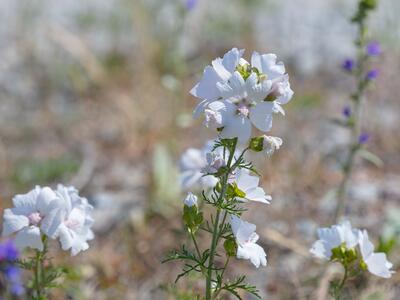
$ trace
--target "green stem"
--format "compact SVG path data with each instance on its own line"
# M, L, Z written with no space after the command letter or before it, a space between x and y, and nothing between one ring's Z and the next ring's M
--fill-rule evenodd
M340 283L334 296L335 300L339 300L341 299L342 291L347 279L348 279L348 267L346 266L344 266L344 270L345 269L343 277Z
M42 252L38 250L36 250L35 264L34 271L34 283L36 295L37 299L40 299L42 294L41 282L40 277L41 279L41 270L40 272L41 264L41 256Z
M194 245L198 256L199 258L200 260L202 256L200 251L195 237L192 231L190 229L190 234Z
M221 284L223 281L224 274L227 268L227 266L230 260L230 256L227 256L223 269L220 276L221 276ZM217 290L213 296L213 299L216 299L218 295L219 295L222 290L221 285L218 290Z
M220 234L219 227L219 221L221 212L221 208L217 208L217 213L214 222L212 241L211 243L209 260L206 281L206 300L212 300L212 286L211 288L212 281L212 277L213 269L215 254ZM224 175L221 183L222 187L221 192L218 199L218 204L221 204L225 196L228 184L229 175L231 171L231 166L237 144L237 138L235 138L232 146L229 150L229 158L227 164L227 171ZM226 215L223 221L225 222Z
M206 282L206 300L211 300L212 293L211 289L212 277L212 272L214 261L214 257L217 244L216 242L217 240L218 226L220 214L220 209L218 209L214 223L212 242L210 250L210 254Z
M347 159L343 167L343 177L339 185L336 196L337 198L337 204L334 216L334 222L336 223L345 213L347 194L347 188L350 180L355 158L360 148L359 146L358 139L361 132L361 109L366 87L365 70L365 64L368 58L368 56L363 52L366 44L365 35L366 30L364 22L360 22L358 25L358 35L356 41L358 55L357 56L357 68L355 74L357 82L357 88L356 92L352 97L354 104L354 111L352 115L352 120L350 124L351 128L351 149Z
M36 250L35 262L34 265L34 279L33 277L35 295L35 299L42 300L46 299L46 293L44 283L45 275L45 271L44 262L47 251L47 237L44 235L42 236L43 250Z

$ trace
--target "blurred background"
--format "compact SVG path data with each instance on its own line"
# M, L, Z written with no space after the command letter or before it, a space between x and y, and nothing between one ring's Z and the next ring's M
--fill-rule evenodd
M354 87L353 79L341 71L342 60L354 54L355 27L348 21L356 9L357 0L218 0L116 0L58 1L50 0L12 1L2 0L0 4L0 148L0 212L10 205L13 194L26 192L36 185L54 185L59 182L75 185L94 206L96 238L88 251L74 258L53 252L56 261L71 269L55 299L195 299L190 292L200 287L196 277L171 285L181 268L180 264L160 264L166 254L186 240L181 221L182 197L179 182L179 156L188 147L200 147L215 134L204 128L199 120L193 120L191 113L197 101L188 94L207 64L233 47L246 48L245 58L249 58L252 51L276 53L287 67L295 97L285 108L287 117L275 117L272 134L284 140L283 148L270 159L258 156L253 159L262 176L263 188L274 197L270 206L253 205L245 216L257 224L260 241L268 255L268 267L256 270L246 261L234 261L230 274L246 273L251 283L257 285L264 299L326 299L326 286L333 273L309 256L308 248L315 239L315 229L321 225L329 225L335 203L332 193L342 179L339 162L343 157L343 146L350 141L348 132L330 121L341 117L342 109ZM380 72L365 104L363 129L373 136L366 147L383 160L380 166L358 159L350 188L348 213L354 226L368 229L373 241L398 241L400 232L400 144L399 125L400 103L398 97L400 58L400 2L396 0L380 0L378 10L372 14L370 25L372 38L381 42L384 54L373 62ZM383 281L370 277L357 286L358 294L354 299L400 299L399 276L397 272L392 279ZM389 253L389 259L397 266L400 260L399 246Z

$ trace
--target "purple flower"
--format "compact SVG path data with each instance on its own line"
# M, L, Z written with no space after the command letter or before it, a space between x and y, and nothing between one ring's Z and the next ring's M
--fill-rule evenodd
M370 56L379 56L382 52L381 48L379 43L375 41L371 41L373 42L369 42L366 47L367 54Z
M345 107L344 105L342 112L343 116L347 117L345 118L350 118L350 117L352 113L350 106L346 105Z
M198 1L196 0L186 0L186 9L189 11L193 10L196 6Z
M24 291L21 280L21 271L17 266L13 265L9 265L5 268L4 273L6 278L12 294L15 295L19 295L23 294Z
M345 59L343 63L342 62L342 67L345 71L352 72L354 68L355 64L355 63L353 59Z
M8 240L0 244L0 261L5 260L9 261L10 262L15 261L19 256L19 251L11 240Z
M365 133L361 133L359 136L358 140L359 144L366 144L370 138L369 134Z
M379 73L380 72L376 69L372 69L374 70L370 70L366 75L366 80L373 80L377 78Z

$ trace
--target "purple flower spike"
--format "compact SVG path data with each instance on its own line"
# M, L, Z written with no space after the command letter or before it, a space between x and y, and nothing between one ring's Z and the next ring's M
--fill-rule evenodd
M369 141L370 137L369 134L365 133L361 133L358 139L359 144L365 144Z
M350 106L346 105L345 107L344 105L342 112L343 116L347 117L345 118L350 118L352 111L351 113L351 109Z
M354 68L355 64L355 63L353 59L346 59L345 61L344 59L344 63L343 61L342 67L345 71L352 72Z
M370 70L366 75L366 80L373 80L377 78L379 73L380 72L376 69L372 69L374 70Z
M193 10L196 7L198 0L186 0L186 9L189 11Z
M379 56L382 52L381 48L379 43L375 41L371 41L373 42L369 42L366 47L367 54L370 56Z
M15 247L14 243L10 240L9 240L1 244L0 245L0 261L5 260L9 261L10 262L15 261L19 256L19 252L17 248Z

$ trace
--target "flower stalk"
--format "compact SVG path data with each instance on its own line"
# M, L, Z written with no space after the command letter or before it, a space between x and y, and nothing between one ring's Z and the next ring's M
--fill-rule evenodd
M210 252L206 282L206 300L211 300L212 292L212 274L216 249L220 235L221 231L224 225L226 219L227 213L225 212L222 222L220 227L219 226L219 220L221 212L221 208L217 208L216 216L214 222L214 226ZM220 195L218 201L220 204L224 200L228 184L228 180L231 170L231 166L233 157L236 150L237 142L237 137L233 141L233 145L231 149L229 149L229 156L227 166L227 170L223 177L221 184L222 186ZM224 145L224 153L227 150ZM221 228L219 231L218 228Z
M369 85L370 81L376 78L377 74L377 70L367 71L367 64L370 57L378 55L379 51L374 48L380 48L374 43L374 47L372 52L367 42L367 28L366 23L369 12L375 9L376 5L375 1L365 0L360 0L358 10L351 21L358 26L357 36L355 40L355 45L357 49L357 58L355 62L352 60L347 60L343 66L345 70L350 72L354 76L356 83L356 92L351 95L353 113L349 110L344 113L348 119L346 125L351 131L351 139L349 153L342 167L343 176L336 193L337 203L334 216L334 223L338 222L341 217L345 215L345 211L348 187L356 157L363 144L367 141L361 140L362 132L362 105L364 101L366 90Z
M48 241L46 236L42 234L43 250L35 250L36 253L33 264L34 265L33 270L33 279L34 299L38 300L42 300L47 299L46 294L46 289L45 284L46 273L45 275L46 270L44 264L46 257L48 246Z

